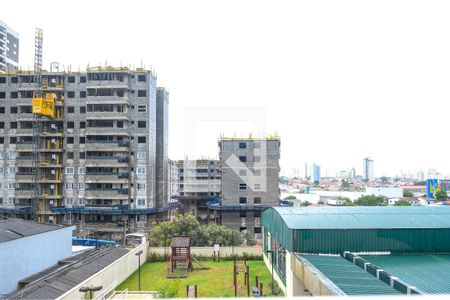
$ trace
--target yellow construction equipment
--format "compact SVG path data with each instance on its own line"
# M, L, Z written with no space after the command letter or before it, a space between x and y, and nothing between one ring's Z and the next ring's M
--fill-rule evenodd
M43 97L34 97L32 100L32 112L35 114L45 116L51 118L55 118L55 94L53 93L45 93L45 98Z

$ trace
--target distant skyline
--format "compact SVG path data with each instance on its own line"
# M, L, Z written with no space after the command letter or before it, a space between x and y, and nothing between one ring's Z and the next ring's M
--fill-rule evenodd
M196 133L198 156L218 158L217 140L220 134L246 136L251 132L278 133L281 138L281 169L286 173L292 168L304 169L304 162L315 162L322 166L322 175L328 169L336 171L353 167L361 174L363 157L372 156L375 161L375 177L398 174L402 170L435 168L445 174L450 173L450 160L446 159L448 151L445 138L449 110L450 88L450 42L448 30L450 26L450 1L247 1L128 1L110 1L70 2L65 11L59 1L16 1L3 2L0 18L20 34L20 65L24 68L33 68L35 26L44 29L44 65L47 69L51 61L58 61L63 69L70 65L74 71L98 64L152 66L158 75L158 85L167 87L170 93L169 157L173 159L183 159L185 154L185 112L192 109L235 110L252 109L265 111L265 128L254 128L252 124L220 121L198 124Z

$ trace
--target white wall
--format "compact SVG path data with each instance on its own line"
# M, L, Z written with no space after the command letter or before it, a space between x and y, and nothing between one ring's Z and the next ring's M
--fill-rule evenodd
M72 232L76 227L66 227L60 229L0 243L0 296L14 292L18 286L18 281L53 265L59 260L72 256Z
M220 247L220 257L231 256L233 252L233 248L236 255L243 255L243 253L254 255L262 255L262 247L258 246L254 247ZM195 256L214 257L214 247L191 247L191 253ZM163 247L149 247L149 254L154 253L160 255L164 255L166 250L167 255L169 255L171 251L170 247L165 248Z
M387 188L371 187L367 187L366 190L365 195L385 196L389 198L402 197L403 195L403 189L401 188Z
M142 244L132 250L111 264L84 281L61 296L56 299L83 299L84 293L79 292L79 287L90 286L101 286L103 287L102 291L97 292L94 296L98 296L99 293L106 292L115 288L128 278L133 273L138 269L138 257L134 254L141 250L143 251L140 261L141 265L147 261L148 249L148 241L146 240Z

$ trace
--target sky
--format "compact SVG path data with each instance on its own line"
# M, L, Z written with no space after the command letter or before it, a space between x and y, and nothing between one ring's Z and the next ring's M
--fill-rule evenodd
M169 158L176 159L202 157L218 158L218 136L260 136L276 133L281 137L281 167L283 173L289 173L292 168L304 169L304 164L315 162L331 173L353 167L361 175L363 158L369 156L375 160L375 176L394 175L402 171L434 168L450 174L450 162L447 158L449 101L450 95L450 1L319 1L196 1L132 1L15 1L2 2L0 18L20 34L20 64L24 69L32 68L34 55L34 31L37 26L44 30L44 67L55 61L66 69L83 70L89 65L116 65L153 68L158 75L158 85L166 87L170 93L169 128ZM250 116L246 121L245 112Z

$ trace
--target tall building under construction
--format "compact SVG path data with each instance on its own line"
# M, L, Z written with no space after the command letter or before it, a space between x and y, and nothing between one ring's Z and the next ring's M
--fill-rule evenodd
M49 109L53 114L48 117L36 115L33 101L36 76L32 71L19 71L0 75L0 213L10 216L29 218L43 222L78 225L79 234L89 234L95 231L98 236L111 238L128 230L144 230L151 220L164 219L174 206L169 204L167 143L168 91L157 87L155 74L152 70L104 67L95 67L83 72L42 72L42 93L54 101L46 108L44 99L39 109Z

